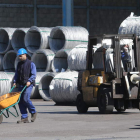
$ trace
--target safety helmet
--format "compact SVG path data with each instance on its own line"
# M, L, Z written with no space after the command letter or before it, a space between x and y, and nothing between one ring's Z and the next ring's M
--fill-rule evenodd
M22 48L18 50L17 55L18 56L23 54L27 54L27 51L23 48Z

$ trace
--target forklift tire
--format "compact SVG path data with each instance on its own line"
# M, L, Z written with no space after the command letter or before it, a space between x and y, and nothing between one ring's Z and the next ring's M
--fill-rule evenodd
M76 106L79 113L86 113L88 109L88 107L84 101L83 102L83 98L82 94L79 94L77 97L76 102Z
M103 86L99 88L97 99L98 106L100 113L105 114L109 114L113 112L114 104L114 102L112 98L111 97L111 88L107 87L103 87Z
M0 118L0 125L2 123L3 119L3 115L1 115Z

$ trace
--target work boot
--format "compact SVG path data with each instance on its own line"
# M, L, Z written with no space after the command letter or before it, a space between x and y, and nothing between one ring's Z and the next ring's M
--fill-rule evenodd
M37 114L37 112L35 113L31 113L31 122L34 122L36 118Z
M21 120L18 120L17 123L29 123L28 118L29 117L25 118L21 118Z

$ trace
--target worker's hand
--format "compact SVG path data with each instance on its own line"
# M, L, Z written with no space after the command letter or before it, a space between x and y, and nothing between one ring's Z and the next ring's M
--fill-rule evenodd
M28 88L31 84L31 82L27 82L26 85Z
M13 83L13 88L15 86L16 88L16 83Z

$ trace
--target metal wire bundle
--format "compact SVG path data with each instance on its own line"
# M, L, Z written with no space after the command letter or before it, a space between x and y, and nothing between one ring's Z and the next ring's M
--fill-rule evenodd
M0 72L0 96L6 94L7 92L8 94L11 88L11 84L10 79L6 72Z
M118 33L121 34L133 34L140 35L140 16L138 17L133 15L133 13L131 13L131 15L124 20L121 24L119 28L119 29Z
M15 65L14 67L15 60L17 56L17 55L16 51L12 50L9 51L4 55L3 60L3 68L5 72L14 72L15 70Z
M33 90L32 90L30 98L33 99L37 99L41 98L39 93L38 86L40 81L42 77L48 73L49 72L37 72L35 82L35 87L33 87Z
M62 49L71 49L78 45L79 44L83 43L84 44L88 44L88 32L85 28L78 26L80 27L70 27L58 26L53 28L50 34L49 40L49 44L52 51L56 52Z
M55 54L49 49L40 49L38 50L32 55L31 60L35 63L37 71L39 72L43 72L47 71L45 72L51 71L51 64Z
M50 84L49 88L49 92L52 99L54 101L57 103L68 102L72 102L76 101L77 96L80 92L77 90L77 86L78 72L74 71L72 72L65 72L57 74L53 79Z
M63 72L68 70L68 67L67 58L70 51L70 49L63 49L61 50L56 53L54 58L52 62L52 66L51 67L53 72Z
M46 101L51 100L49 89L50 84L53 79L58 73L55 73L52 72L48 73L42 77L39 83L38 89L39 87L39 93L42 98Z
M67 60L68 62L68 66L70 70L77 70L75 71L81 70L85 70L86 68L86 57L87 45L81 44L79 45L78 45L69 52Z
M29 29L30 28L17 28L14 32L12 36L11 42L12 46L15 51L18 51L18 49L23 48L25 48L24 39L26 34Z
M11 36L12 38L13 33L15 30L15 28L0 28L0 54L4 54L11 49L12 49L11 40Z
M36 50L41 49L46 49L50 48L49 45L48 40L48 36L49 36L52 29L53 28L41 27L32 26L28 31L26 35L25 36L25 45L27 49L30 53L34 53Z

